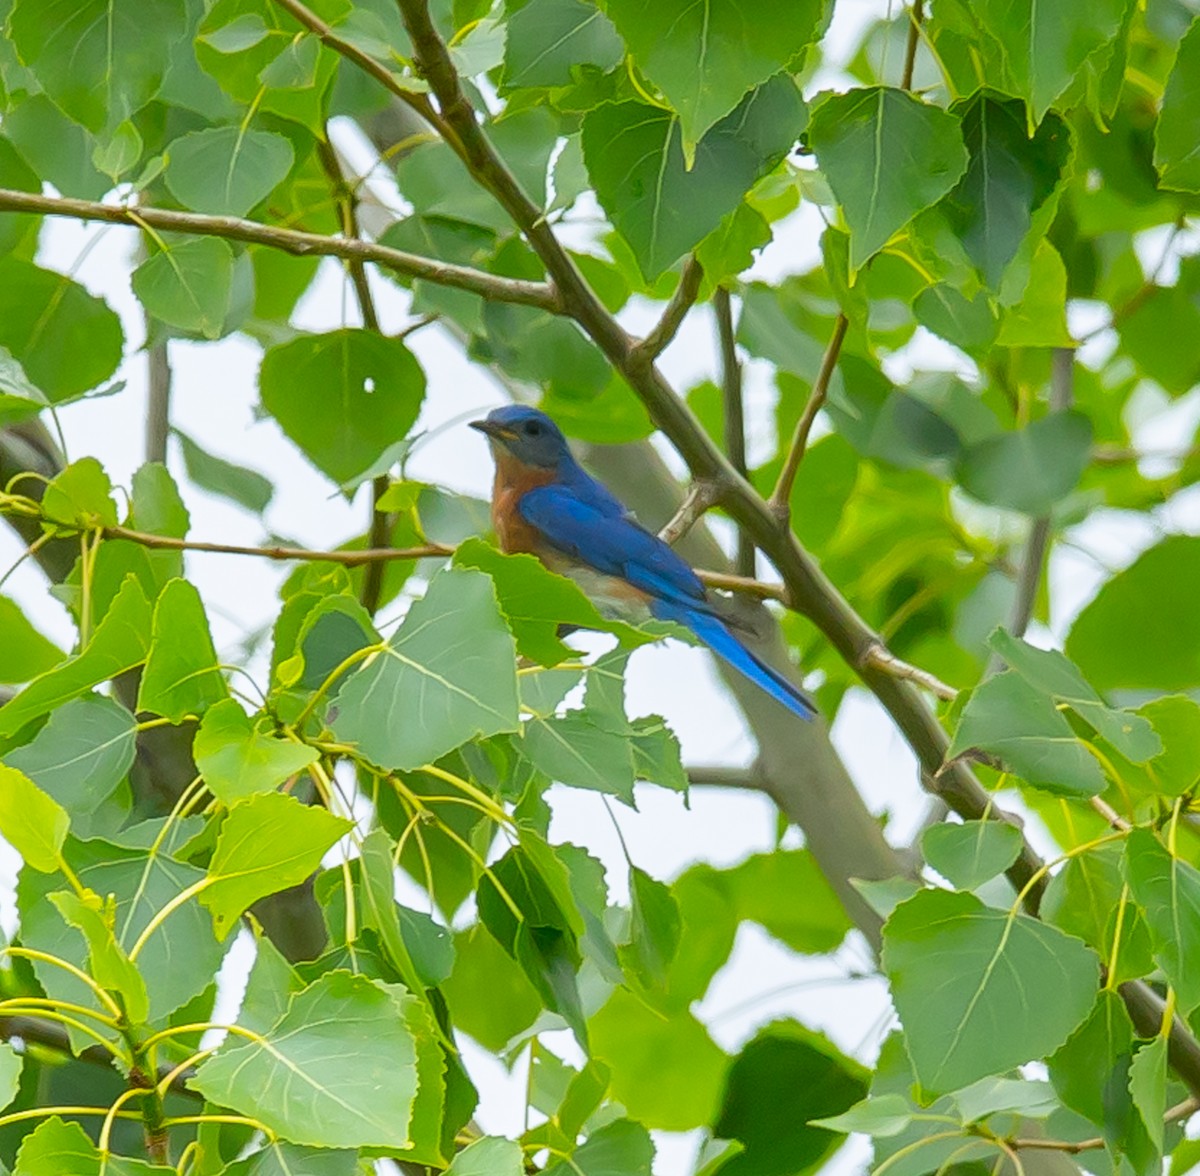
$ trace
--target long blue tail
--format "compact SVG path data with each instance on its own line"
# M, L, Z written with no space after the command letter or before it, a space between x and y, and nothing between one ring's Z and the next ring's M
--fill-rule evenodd
M792 683L746 648L722 620L710 613L669 601L657 600L651 606L652 613L660 619L680 623L692 632L717 655L793 713L806 720L811 720L817 712L813 703Z

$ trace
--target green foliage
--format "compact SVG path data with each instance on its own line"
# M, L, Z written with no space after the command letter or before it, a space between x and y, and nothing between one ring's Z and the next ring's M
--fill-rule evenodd
M1200 1082L1194 1039L1200 1019L1200 623L1195 509L1200 263L1194 255L1200 181L1200 25L1187 2L934 0L854 30L832 3L731 0L437 0L428 6L417 0L0 0L0 515L19 535L0 580L0 833L19 859L14 933L0 954L0 1023L25 1045L0 1045L0 1173L360 1176L382 1159L451 1176L652 1176L652 1131L703 1134L691 1176L789 1176L820 1171L852 1131L871 1137L875 1169L899 1176L946 1171L1183 1172L1198 1155L1172 1109ZM567 789L633 823L651 787L690 797L721 772L692 765L665 719L626 706L630 654L664 629L615 621L573 581L488 542L487 504L421 481L424 434L453 424L440 363L448 346L515 397L539 402L582 446L665 441L704 490L761 550L766 608L728 606L734 626L781 639L846 744L859 736L844 700L871 689L954 816L894 850L861 806L824 733L742 706L760 748L731 781L768 794L803 830L751 855L730 821L725 867L691 861L676 877L558 841ZM193 492L225 498L276 559L308 528L265 476L209 452L177 427L214 342L258 348L258 414L302 455L291 474L343 496L359 521L281 575L277 610L237 633L198 562L233 536L192 533ZM850 983L870 972L902 1022L867 1069L805 1024L829 1012L806 984L787 994L789 1018L765 1023L758 986L731 995L736 946L764 936ZM167 436L126 483L91 453L82 413L123 413L122 376L141 381L144 354L176 366ZM475 1124L480 1049L528 1079L525 1127L481 1138ZM256 954L241 1007L224 1014L229 943L241 931ZM618 452L647 525L662 525L643 446ZM734 370L708 353L740 359L750 470L731 477ZM771 500L804 413L817 413L786 502ZM87 253L108 237L119 272L94 286ZM322 320L318 297L340 270L345 306ZM384 545L445 553L423 560L357 554ZM890 791L880 823L921 824ZM1090 554L1088 600L1071 577L1075 550ZM1118 512L1137 541L1114 548L1105 532ZM49 613L28 586L40 567L51 579ZM62 218L97 222L68 249ZM945 344L934 372L924 328Z

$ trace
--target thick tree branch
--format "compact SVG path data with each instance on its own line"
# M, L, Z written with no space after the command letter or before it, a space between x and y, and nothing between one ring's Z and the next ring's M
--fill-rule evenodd
M656 359L675 337L686 315L695 302L703 276L703 270L694 255L689 255L684 265L679 282L673 295L659 320L648 334L636 346L637 351L648 361Z
M168 439L170 431L170 398L172 383L172 375L167 339L161 339L151 344L147 350L147 368L146 461L166 464ZM149 330L150 321L147 315L146 322Z
M813 423L825 401L849 323L845 314L839 313L835 321L834 329L823 356L820 368L808 399L797 422L781 472L769 500L769 505L780 520L787 521L790 513L790 498L800 463L805 451Z
M747 471L742 369L737 353L730 293L723 285L714 292L713 301L718 331L718 338L721 361L721 379L725 449L733 466L742 477L747 477ZM743 576L753 576L755 569L755 550L747 535L739 529L737 534L736 571Z
M441 262L371 242L330 237L232 217L201 214L143 206L133 208L71 198L49 196L0 188L0 211L16 211L138 227L148 226L161 231L215 237L262 245L296 255L328 256L373 263L403 275L470 291L483 297L537 307L557 314L562 311L550 287L546 283L504 278L464 266Z
M937 697L946 701L953 701L958 695L959 691L943 682L930 672L923 670L896 657L881 644L868 650L865 661L900 679L910 681L925 688Z

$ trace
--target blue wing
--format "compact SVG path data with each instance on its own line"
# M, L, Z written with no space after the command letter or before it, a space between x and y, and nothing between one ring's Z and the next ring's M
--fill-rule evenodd
M673 549L621 512L619 504L606 491L603 500L584 496L574 487L558 483L532 489L522 496L517 507L523 519L537 529L553 547L604 574L620 577L652 597L705 608L706 591L692 569Z
M721 658L798 716L810 720L817 711L803 692L747 648L708 604L705 589L693 570L673 549L629 518L608 491L594 483L581 488L559 483L531 489L519 500L518 509L524 520L537 529L554 548L602 573L621 578L652 597L651 610L657 618L683 624ZM593 485L603 495L592 495Z

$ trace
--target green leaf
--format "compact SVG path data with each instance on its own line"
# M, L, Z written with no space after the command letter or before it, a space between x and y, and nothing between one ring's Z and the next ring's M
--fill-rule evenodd
M326 94L337 68L338 56L307 33L295 19L277 7L254 0L215 0L205 11L195 43L195 55L202 69L218 81L223 91L245 106L255 106L304 125L316 136L323 135L327 106ZM329 24L337 24L352 8L342 0L319 0L310 6Z
M36 414L49 403L45 395L28 380L22 367L6 348L0 346L0 423L6 424L16 422Z
M317 869L324 854L354 825L318 807L306 806L287 794L268 792L234 802L221 828L200 900L212 913L215 932L223 940L236 925L239 915L259 899L303 882ZM296 1138L295 1142L316 1142Z
M68 814L56 801L40 789L22 772L10 766L0 765L0 834L21 856L31 868L48 873L58 870L62 857L62 850L70 825Z
M91 1176L169 1176L173 1168L154 1165L106 1152L102 1154L77 1122L67 1122L56 1115L46 1119L25 1137L18 1152L13 1176Z
M606 71L620 64L624 56L624 46L610 19L595 6L582 0L530 0L510 13L507 23L507 33L501 91L525 87L555 87L572 85L577 70L589 66Z
M618 1119L592 1132L585 1143L576 1149L569 1157L555 1162L545 1169L545 1176L650 1176L655 1152L654 1145L645 1127L628 1119Z
M113 375L122 358L123 336L119 318L104 302L67 277L11 256L0 258L0 342L22 366L29 380L54 404L80 396ZM73 344L67 348L61 343L68 338Z
M131 279L134 292L148 313L168 325L212 339L221 337L230 307L233 288L233 253L226 241L213 237L183 237L169 236L163 238L164 246L138 266Z
M81 932L88 945L91 975L100 986L118 997L127 1017L135 1024L144 1022L148 1013L148 998L144 980L121 946L116 942L112 926L106 921L103 902L97 895L89 893L87 902L68 890L50 894L49 899L67 923Z
M19 151L9 137L0 137L0 184L13 190L40 194L42 188L42 180ZM40 218L32 214L20 213L0 213L0 256L20 250L23 243L36 235L41 223ZM5 365L0 363L0 390L4 390L6 381ZM5 112L5 132L10 131L11 113ZM2 92L2 79L0 79L0 92Z
M649 639L627 624L606 620L574 581L550 571L534 556L525 554L505 555L480 539L473 538L460 545L454 553L454 566L476 568L488 574L494 583L500 607L508 621L520 654L545 666L553 666L576 654L557 637L558 626L562 623L615 634L625 641L640 643Z
M768 14L753 0L703 0L699 4L683 0L660 0L651 6L635 0L608 0L605 10L620 31L638 68L662 91L680 118L685 156L690 160L692 150L712 126L732 111L749 91L791 66L816 35L825 8L821 0L801 0L771 7Z
M26 724L97 685L145 661L149 643L151 615L150 603L133 575L126 577L107 612L84 650L36 678L0 710L0 737L13 736Z
M1166 1100L1168 1073L1168 1037L1160 1035L1138 1049L1129 1068L1129 1089L1134 1107L1138 1112L1155 1153L1161 1158L1164 1139L1164 1114L1167 1105Z
M711 232L738 206L746 192L786 154L803 128L805 109L792 80L780 75L750 93L734 111L712 127L696 145L693 166L686 168L680 124L669 112L637 102L609 103L589 112L583 121L582 142L587 169L599 200L616 229L629 244L646 279L653 280Z
M571 711L559 717L534 717L526 723L520 748L537 769L559 783L615 796L633 806L635 777L632 744L627 734L611 730L599 724L585 711Z
M850 232L850 265L855 271L916 215L945 195L963 175L968 161L957 119L944 111L926 104L904 91L885 87L870 87L828 97L813 107L808 136L822 170L843 209Z
M1125 851L1125 874L1134 898L1144 914L1151 933L1155 958L1174 989L1181 1012L1187 1015L1200 1004L1200 871L1171 853L1149 829L1133 829L1127 837Z
M943 282L926 288L915 300L913 309L918 322L942 338L972 355L987 351L995 341L998 330L998 318L986 294L981 291L969 300L953 286Z
M129 849L96 839L82 842L70 837L65 846L65 859L87 889L115 900L113 926L117 942L128 954L163 908L205 877L201 870L175 860L162 850ZM152 1024L166 1017L210 987L225 952L213 935L211 919L194 897L174 908L147 938L136 959L149 999L148 1021ZM47 897L62 888L62 878L22 872L17 891L23 943L82 968L87 967L88 952L81 935L66 925ZM95 995L77 979L57 967L37 962L33 966L43 990L53 998L94 1007ZM81 1046L94 1043L92 1039L73 1033L73 1042Z
M228 690L220 668L199 594L193 585L183 579L174 579L164 588L155 606L152 638L138 692L138 709L161 715L178 724L189 716L201 716L209 706L226 698Z
M966 491L983 502L1036 516L1049 513L1051 507L1074 489L1090 459L1092 427L1087 417L1076 411L1046 416L1016 431L989 437L965 449L958 462L956 478Z
M171 142L166 149L168 161L164 176L168 189L184 207L208 214L243 217L263 201L291 170L294 155L290 142L280 135L229 126L191 132Z
M95 695L87 695L67 702L53 711L49 720L32 741L8 753L4 758L8 765L19 770L70 812L79 815L91 813L111 794L125 777L135 758L137 726L133 715L113 699Z
M71 528L86 529L115 526L117 522L117 508L111 496L112 485L102 466L95 458L87 457L70 464L47 485L42 499L42 510L48 520Z
M253 513L261 514L270 503L274 490L273 484L263 475L225 460L204 450L191 438L177 430L172 431L179 442L187 475L195 485L208 492L222 496L242 506Z
M6 596L0 596L0 683L13 684L26 682L46 672L64 660L65 655L56 645L41 634L29 621L16 603Z
M810 1120L810 1124L845 1133L861 1133L876 1137L888 1137L898 1134L907 1128L912 1120L914 1111L906 1099L897 1094L885 1094L860 1101L841 1114L825 1118Z
M946 822L932 826L926 830L921 839L922 852L928 864L960 890L972 890L1005 871L1019 857L1023 844L1022 830L1005 821L983 820L955 824Z
M681 925L679 909L668 886L654 879L637 867L631 867L630 874L631 919L629 944L622 952L622 959L646 989L654 990L662 987L678 947Z
M1162 106L1155 128L1154 161L1163 188L1200 193L1200 19L1196 19L1191 25L1179 44L1177 55L1163 95Z
M425 596L412 606L397 632L369 662L348 676L332 705L336 713L329 723L339 740L356 745L372 762L390 769L412 769L434 760L472 738L517 730L519 723L513 639L501 618L491 578L473 570L445 569L434 577Z
M454 1024L488 1049L501 1052L510 1040L533 1024L543 1007L540 995L518 964L481 924L477 924L455 936L455 967L449 978L441 987L451 1011Z
M43 89L66 114L94 132L113 128L133 116L156 95L174 47L187 32L188 18L185 0L73 0L65 4L42 3L38 0L17 0L11 12L9 32L23 59L35 73Z
M1033 213L1047 201L1057 186L1071 147L1066 123L1054 114L1043 119L1031 138L1027 132L1027 115L1024 103L983 90L951 108L960 117L968 158L967 169L958 183L940 205L989 289L999 290L1001 278L1033 227Z
M202 1063L189 1085L213 1102L252 1116L294 1143L327 1148L379 1147L404 1149L410 1145L409 1124L417 1089L417 1058L414 1040L401 1015L397 990L342 971L333 971L292 996L283 1015L255 1041L231 1035L217 1053Z
M458 1153L444 1176L524 1176L525 1169L522 1151L519 1144L507 1139L491 1136L487 1136L477 1140Z
M960 718L948 756L954 757L975 749L997 755L1007 767L1030 784L1060 795L1082 797L1100 794L1106 785L1098 763L1080 742L1050 697L1033 687L1015 672L1005 672L988 679L973 691Z
M843 1136L810 1121L843 1113L866 1096L868 1072L857 1063L842 1054L825 1037L794 1021L778 1021L764 1027L743 1049L730 1068L721 1113L712 1130L717 1137L741 1141L744 1151L719 1169L723 1176L752 1176L760 1172L794 1172L814 1170L841 1145ZM789 1092L786 1098L763 1098L762 1093L769 1090Z
M1002 315L997 343L1001 346L1012 347L1075 347L1075 341L1069 330L1066 319L1067 273L1061 255L1047 240L1039 241L1030 263L1028 280L1018 303L1008 308Z
M588 1042L576 976L581 960L577 939L585 929L571 892L565 866L543 845L526 830L521 843L511 848L480 881L477 896L480 919L503 948L520 965L547 1007L561 1014L585 1049Z
M1196 609L1191 586L1200 581L1200 536L1175 535L1165 539L1141 555L1131 566L1109 579L1077 617L1066 640L1066 653L1098 689L1147 689L1157 691L1187 690L1200 685L1200 610ZM1130 616L1138 619L1136 630L1127 628Z
M376 462L385 450L406 436L415 421L425 393L425 375L402 340L361 329L344 329L321 335L302 336L266 352L258 378L263 404L288 436L320 470L342 485Z
M138 163L142 155L144 143L140 133L132 122L127 120L116 127L106 143L98 144L93 153L92 160L97 170L108 176L115 182Z
M14 1100L18 1093L24 1060L24 1054L18 1054L12 1045L6 1041L0 1045L0 1110L6 1109Z
M1111 1100L1126 1094L1113 1076L1124 1074L1132 1048L1134 1029L1123 1000L1115 989L1105 988L1099 992L1096 1005L1087 1019L1048 1060L1049 1076L1064 1105L1104 1127L1112 1110Z
M415 912L407 911L396 902L392 843L383 829L374 829L361 845L359 873L363 899L363 923L379 933L382 948L406 985L416 994L440 983L452 972L455 957L453 945L445 930L427 919L421 921Z
M972 10L989 35L999 43L1015 92L1030 102L1030 127L1039 124L1047 111L1067 88L1089 57L1113 38L1121 27L1131 0L1102 0L1086 5L1043 5L1034 0L981 0Z
M1099 959L1083 943L1029 917L990 909L969 893L924 890L897 907L885 925L883 963L917 1078L928 1094L957 1089L989 1075L1000 1073L1053 1052L1083 1020L1093 1004L1099 977ZM1038 1017L1028 1016L1029 992L1037 992Z
M1142 763L1160 754L1164 745L1150 722L1140 715L1107 706L1074 665L1058 651L1038 649L998 628L987 642L1028 684L1071 708L1126 758L1135 763Z
M777 939L795 951L808 954L819 954L833 951L852 927L841 902L820 870L812 854L806 850L776 850L770 853L754 854L734 868L720 872L723 883L736 908L738 918L756 922ZM796 902L796 895L804 895L803 902Z
M227 1166L221 1176L297 1176L301 1173L305 1176L356 1176L361 1171L357 1151L344 1149L311 1148L276 1139L268 1143L260 1150Z
M639 1122L652 1129L687 1130L711 1123L720 1102L729 1060L704 1027L687 1009L665 1016L648 1007L644 1001L619 987L589 1022L591 1056L607 1062L611 1068L611 1095Z
M259 731L235 699L224 699L207 709L196 735L193 750L195 761L209 791L227 806L257 793L271 792L290 777L301 771L320 757L316 749Z

